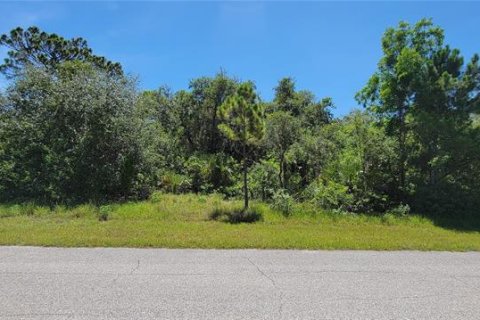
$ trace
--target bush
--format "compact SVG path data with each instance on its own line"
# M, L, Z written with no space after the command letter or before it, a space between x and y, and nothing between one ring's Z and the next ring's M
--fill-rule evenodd
M271 205L272 208L281 212L283 215L288 216L292 213L294 206L295 203L293 199L285 190L281 189L280 188L273 196L273 201Z
M187 175L191 182L191 191L197 193L201 191L207 191L212 188L208 182L208 178L210 174L210 168L208 164L207 160L202 157L193 156L186 160L185 166L185 170Z
M162 193L158 191L154 192L150 195L149 201L150 199L150 202L155 203L161 202L161 201L163 197L163 193Z
M217 207L210 213L209 218L213 220L226 222L234 224L241 223L253 223L261 220L262 218L261 214L254 208L249 208L245 209L241 208L227 208Z
M419 187L413 197L412 205L414 212L425 214L433 218L466 219L467 221L470 219L478 220L479 216L480 198L480 194L477 188L467 188L458 183L447 181L432 186L426 185Z
M338 183L334 181L324 181L321 179L317 179L309 185L303 193L303 197L307 200L311 201L315 206L325 209L337 209L344 210L348 209L351 205L353 201L353 196L348 191L348 187L344 185Z
M391 213L385 213L381 218L382 223L388 225L395 225L398 221L398 217Z
M67 203L72 204L93 201L124 199L132 195L142 159L139 155L140 146L136 137L137 127L132 106L137 98L134 79L111 75L88 64L73 60L62 65L55 74L40 68L29 68L12 82L7 92L8 108L1 109L0 144L0 201L28 200L41 204Z
M407 204L401 204L391 209L388 213L392 214L393 216L400 217L408 215L410 212L410 206Z
M260 199L263 201L265 201L272 198L275 192L280 186L278 176L278 164L273 161L262 161L262 162L255 164L251 169L249 173L249 187L251 191L253 198Z
M191 180L187 176L173 172L167 172L161 177L160 188L166 192L175 194L184 193L188 192L191 188Z
M214 191L223 193L227 193L230 187L233 186L238 178L239 165L232 157L222 153L211 155L208 161L209 169L208 171L209 175L207 178L208 184Z
M98 217L99 221L107 221L109 218L110 213L112 208L111 207L110 205L102 205L104 206L100 206L98 213L99 214Z
M184 171L190 182L190 191L197 193L201 192L202 193L219 192L227 194L236 181L237 177L238 165L232 157L222 153L212 154L194 155L188 158L184 165Z
M28 202L28 203L21 205L20 208L21 215L29 216L33 216L35 213L35 204L31 202Z

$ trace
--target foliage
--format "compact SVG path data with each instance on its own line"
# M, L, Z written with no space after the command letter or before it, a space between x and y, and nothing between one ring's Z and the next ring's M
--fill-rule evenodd
M73 38L68 40L56 34L50 34L42 31L37 27L32 26L25 30L20 27L11 30L9 34L4 34L0 36L0 46L6 46L9 50L7 53L8 57L0 67L0 72L8 76L12 76L17 75L28 67L40 67L52 71L65 62L70 61L80 61L87 62L110 73L120 75L122 74L122 69L120 64L109 61L103 57L94 55L85 40L81 38Z
M142 164L131 106L135 103L136 94L134 82L129 78L113 76L80 62L68 62L59 67L58 75L54 76L43 69L29 69L7 89L7 103L1 115L2 123L0 130L1 141L4 141L0 155L0 183L3 191L1 195L3 200L18 198L28 200L34 200L46 203L63 202L102 201L108 199L128 197L142 191L140 171Z
M277 211L293 217L300 212L311 216L322 210L370 214L385 214L381 223L394 224L415 213L427 214L437 221L454 221L463 227L479 218L480 196L480 59L476 54L467 62L458 51L445 44L444 31L430 20L423 19L415 24L402 23L386 30L381 42L383 54L376 70L355 98L367 109L333 119L331 112L335 105L330 97L318 99L310 90L297 90L294 78L286 77L279 80L272 101L261 101L252 81L242 82L221 70L213 76L192 79L185 90L174 91L164 84L156 90L137 91L135 80L123 75L121 65L95 55L82 38L68 40L32 27L25 30L18 28L0 38L0 45L9 50L7 59L0 69L8 78L8 88L0 91L0 201L19 202L18 207L7 212L37 214L35 204L60 205L87 204L72 211L75 216L98 217L100 203L145 198L153 191L159 191L151 201L160 207L168 198L167 193L196 193L199 201L210 201L206 194L218 194L214 198L243 198L245 217L237 207L219 208L221 219L247 219L249 197L272 204L257 206L254 211L265 216Z
M312 128L326 124L330 122L332 117L330 110L334 106L331 98L324 98L317 102L315 96L312 92L305 90L297 91L294 79L287 77L281 79L278 83L277 87L274 88L275 96L271 105L267 110L269 113L278 111L291 114L295 117L301 118L305 125Z
M226 222L234 224L241 223L253 223L261 220L261 216L255 209L250 207L246 209L242 207L240 208L229 209L224 207L218 207L213 209L213 210L208 217L212 220Z
M330 160L324 171L324 177L330 179L348 187L349 192L353 195L354 200L351 204L351 210L359 212L384 212L391 203L388 198L394 188L394 181L391 175L391 168L395 168L397 158L394 148L394 142L385 133L384 129L378 126L369 114L354 112L338 123L337 129L334 133L334 139L343 146Z
M204 193L217 192L221 192L226 193L228 188L234 184L237 178L237 170L238 165L233 158L222 153L216 153L218 154L204 155L193 155L186 160L184 166L184 171L191 181L191 191L196 193L200 192Z
M400 217L405 216L410 213L410 206L407 204L404 205L402 204L399 205L389 210L388 214L389 213L395 216Z
M278 177L279 167L277 163L271 160L262 160L262 161L253 165L249 172L250 191L254 199L260 199L264 201L271 199L276 190L280 188Z
M109 219L109 215L111 211L111 206L107 205L103 205L99 207L98 216L99 221L106 221Z
M332 115L330 110L334 108L333 100L329 97L323 98L320 102L315 102L312 94L309 102L304 109L301 119L302 123L309 129L314 129L327 124L332 121Z
M221 122L219 115L220 106L225 103L228 98L236 93L239 84L237 80L231 78L223 71L221 71L213 77L203 77L191 80L189 85L190 91L182 90L172 95L163 95L163 97L157 97L154 103L158 115L157 117L168 133L178 136L179 140L189 152L196 152L212 154L217 152L228 151L232 151L232 146L227 138L220 133L219 126Z
M269 115L267 119L266 129L266 145L277 158L279 165L279 183L284 189L287 184L287 175L285 171L286 154L289 149L299 138L300 125L300 121L289 113L282 111L278 111Z
M286 167L299 174L301 179L297 189L303 189L323 172L335 156L341 147L334 138L338 129L338 124L332 124L313 131L302 132L298 140L289 149L286 155L287 162L290 166Z
M308 201L309 201L319 208L332 209L349 210L353 201L353 197L351 193L349 193L348 186L332 181L322 181L322 179L318 179L313 182L305 189L303 197Z
M273 200L271 205L273 209L277 210L286 216L288 216L292 213L294 206L294 201L292 197L283 189L278 189L280 190L276 191L272 198L272 200Z
M192 183L190 177L170 171L166 171L163 175L160 180L159 186L161 190L171 193L175 194L188 192L191 188Z
M247 169L248 171L247 162L247 147L260 141L264 134L264 126L263 111L261 106L257 101L257 97L252 83L247 82L240 85L235 95L229 97L219 109L219 116L224 122L219 125L219 129L231 140L240 142L242 146L243 164L244 201L244 209L248 209L249 203Z
M451 190L455 190L457 195L448 201L454 211L461 216L470 211L478 204L477 180L471 177L478 177L478 162L480 151L478 144L478 128L472 125L472 114L478 114L480 103L480 78L479 57L475 54L466 66L459 50L444 45L444 31L429 20L423 19L414 25L402 22L395 28L388 28L382 40L383 56L379 63L379 69L371 78L366 87L357 94L357 99L375 113L386 126L388 135L395 137L398 157L397 168L392 174L395 180L396 188L391 194L399 202L409 201L415 210L433 214L451 214L451 210L441 210L432 204Z

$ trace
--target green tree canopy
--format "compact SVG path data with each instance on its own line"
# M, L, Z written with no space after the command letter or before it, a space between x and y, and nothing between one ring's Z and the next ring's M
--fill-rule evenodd
M247 209L249 205L248 182L247 174L248 172L247 161L248 153L247 149L250 145L258 143L262 138L264 134L264 113L259 103L252 82L245 82L240 85L235 94L227 98L218 111L220 118L224 121L219 126L219 130L227 137L231 140L240 142L242 147L243 163L244 189L244 209Z
M42 69L29 67L13 83L7 90L5 107L1 111L0 141L4 142L0 156L0 185L2 189L0 193L3 200L20 199L46 203L67 202L100 201L123 198L133 195L137 186L142 159L136 134L138 130L132 107L135 103L136 95L135 82L128 78L113 76L86 63L75 61L59 65L55 76Z
M86 40L79 38L66 39L54 33L49 33L42 31L37 27L32 26L25 30L20 27L11 30L9 34L4 34L0 36L0 45L4 46L10 50L7 53L8 56L0 67L0 72L10 77L25 69L26 66L43 67L49 70L55 70L58 66L64 62L73 60L88 62L110 73L122 75L122 68L120 64L112 62L101 56L94 55Z
M300 132L301 124L299 119L291 115L289 112L278 111L271 114L267 117L266 134L265 141L266 139L266 144L272 151L275 155L279 163L279 183L285 190L287 182L286 179L285 157L288 150L300 137Z
M472 114L478 113L480 76L479 76L478 55L474 55L470 62L465 66L459 51L444 44L444 31L429 20L424 18L414 25L402 22L395 28L388 29L382 39L383 56L379 63L378 71L371 77L366 86L357 95L357 100L374 112L387 127L387 132L396 137L399 160L396 171L397 187L397 200L408 201L408 197L413 197L413 203L423 203L426 198L434 199L433 194L441 194L440 190L452 189L469 191L473 184L464 177L465 170L473 167L480 155L479 149L473 147L477 135L471 124ZM468 176L475 176L479 171L471 170ZM464 194L466 198L474 199L479 197ZM424 210L432 205L417 205Z

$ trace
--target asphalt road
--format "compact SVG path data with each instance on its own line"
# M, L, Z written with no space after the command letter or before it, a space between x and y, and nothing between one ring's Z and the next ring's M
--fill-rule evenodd
M414 252L335 251L235 250L197 250L78 248L74 249L21 247L0 247L0 319L244 319L480 319L480 253Z

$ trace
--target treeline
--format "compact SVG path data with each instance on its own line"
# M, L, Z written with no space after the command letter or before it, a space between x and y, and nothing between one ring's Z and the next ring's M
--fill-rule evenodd
M318 98L310 91L297 89L292 77L279 80L273 101L264 101L256 94L254 82L237 80L222 71L212 77L201 77L190 81L188 90L172 91L166 86L152 91L139 91L134 79L124 74L120 65L94 55L84 39L79 38L68 40L32 27L25 30L18 28L0 38L0 44L10 49L0 71L9 78L9 87L0 94L0 201L33 201L47 204L114 201L146 198L154 190L176 193L221 193L228 197L244 197L247 207L249 198L271 201L285 210L291 201L305 201L327 210L372 213L391 211L402 213L414 212L455 217L480 215L480 72L477 54L466 63L459 51L445 44L443 30L424 19L413 25L402 23L386 31L381 41L383 53L377 70L355 97L366 108L339 119L333 118L331 111L334 105L330 98Z

